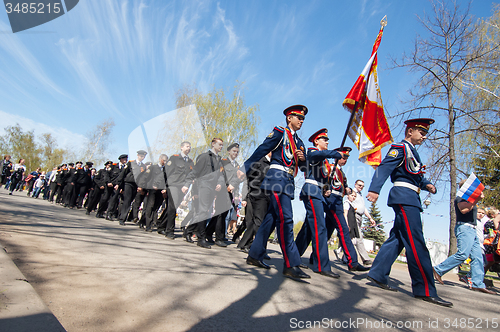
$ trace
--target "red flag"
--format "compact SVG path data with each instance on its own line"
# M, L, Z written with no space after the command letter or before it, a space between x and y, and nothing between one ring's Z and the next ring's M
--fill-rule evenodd
M381 41L384 25L381 21L382 26L374 44L371 57L360 75L343 102L343 106L351 112L355 112L348 134L351 139L355 144L359 151L359 160L376 168L381 162L381 149L385 146L392 143L393 139L390 130L384 111L378 82L377 69L377 52Z

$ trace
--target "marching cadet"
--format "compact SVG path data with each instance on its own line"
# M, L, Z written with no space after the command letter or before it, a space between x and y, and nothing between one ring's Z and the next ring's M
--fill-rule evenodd
M84 198L88 191L90 187L91 183L91 173L90 169L92 168L93 164L92 162L86 162L85 166L82 168L80 163L76 170L75 187L73 198L71 200L70 207L77 207L78 209L82 208Z
M349 194L351 191L347 184L347 179L341 167L345 165L348 159L350 151L353 150L349 147L345 147L334 149L334 150L342 153L342 158L338 159L337 167L331 171L329 188L326 199L327 206L326 211L326 216L327 238L329 239L332 235L334 230L336 229L338 234L340 246L341 246L347 258L349 271L367 271L371 268L359 264L356 250L351 240L347 223L344 216L343 203L343 198L345 194Z
M114 164L112 170L110 174L110 179L113 186L113 193L108 202L108 206L105 219L112 221L118 217L118 210L119 200L121 196L121 192L123 188L123 181L120 182L119 179L120 174L124 169L127 163L128 159L128 154L123 154L118 157L120 163Z
M108 189L107 185L109 182L109 171L113 161L108 161L104 164L104 168L100 169L95 175L93 180L94 184L94 191L92 195L91 199L87 205L86 212L89 216L91 212L96 209L99 203L99 208L96 213L96 218L103 218L103 211L105 211L105 206L107 201L103 199L103 196Z
M215 213L207 226L207 240L209 243L213 243L221 247L228 247L225 242L226 222L226 218L228 215L232 216L233 212L236 213L235 209L238 204L239 190L239 183L241 182L237 176L237 170L239 169L239 165L236 160L239 153L239 143L232 143L227 147L228 157L221 159L221 165L225 183L226 190L219 191L215 200ZM216 237L215 243L212 239L215 231Z
M246 201L245 214L245 218L246 230L239 242L237 248L248 254L252 242L267 212L269 204L270 198L266 192L260 188L270 166L271 157L272 153L271 152L252 165L252 170L248 173L247 180L247 188L244 187L243 193L244 201ZM234 243L240 230L239 228L237 232L233 237L233 241Z
M147 192L148 197L145 206L144 211L146 222L145 232L152 232L152 226L158 218L157 212L163 201L167 196L166 183L167 181L165 169L165 165L168 159L167 155L161 153L158 163L150 166L138 180L138 186Z
M308 148L307 155L307 162L308 164L305 183L301 191L300 198L304 203L306 210L306 221L303 225L296 239L297 248L302 257L312 239L312 251L313 271L332 278L339 278L339 275L331 271L328 249L328 240L327 231L324 214L325 215L326 202L323 194L324 188L328 186L329 179L332 166L328 163L328 158L340 159L344 156L343 153L333 150L328 150L329 139L327 134L328 130L325 128L319 130L309 138L309 142L313 143L314 147Z
M215 196L225 185L223 174L223 168L220 164L220 158L218 154L222 151L223 145L222 139L218 138L213 138L211 144L211 149L208 151L199 155L196 160L196 163L193 169L186 178L185 184L182 188L182 192L186 194L190 186L196 181L198 193L198 206L193 219L196 224L197 245L210 250L211 246L206 242L206 224L210 221L211 217L212 208Z
M385 241L375 259L367 278L385 290L396 291L398 290L388 285L388 277L393 263L404 247L406 251L409 272L412 280L412 289L415 297L434 304L450 307L454 304L438 297L434 281L433 270L429 253L425 243L420 214L423 211L419 195L421 188L434 194L437 188L424 177L424 167L415 146L423 143L434 120L425 118L405 120L406 127L404 140L398 143L392 144L391 148L373 176L367 197L369 201L376 202L382 186L390 175L393 186L389 193L388 206L392 207L395 213L394 225L390 232L389 238Z
M70 163L68 164L69 168L65 174L64 181L65 183L63 191L63 203L64 207L69 207L71 199L72 199L75 188L76 170L75 165L74 163ZM80 160L79 162L75 163L81 167L82 163Z
M53 193L57 195L56 201L56 204L61 204L63 200L63 194L65 183L65 179L67 171L67 164L62 164L60 170L57 175L55 181L56 179L57 187L55 192Z
M242 181L237 177L237 170L241 167L236 160L240 152L240 148L238 143L233 143L227 148L228 153L228 157L221 160L224 167L226 173L228 185L227 189L229 194L232 201L231 210L227 211L226 214L230 218L223 218L228 220L228 229L233 229L233 234L235 233L237 217L237 207L239 204L239 186Z
M186 181L187 175L193 170L194 164L193 160L188 156L191 150L191 142L183 141L180 146L180 154L175 154L170 157L166 165L167 179L168 183L167 188L167 205L160 216L157 230L159 234L165 235L168 239L174 239L175 237L174 233L175 225L176 212L184 198L184 193L182 192L182 188Z
M96 218L105 218L104 214L108 207L108 203L113 193L114 188L111 179L112 172L114 165L112 161L108 161L105 165L105 169L101 174L100 183L105 187L101 188L100 195L99 205L96 214Z
M305 149L302 141L295 132L300 129L308 111L307 107L299 104L286 108L283 112L286 117L287 127L275 127L265 140L245 163L244 168L247 173L251 171L253 164L272 151L270 167L262 183L261 188L267 191L270 196L270 204L267 214L258 230L247 257L247 264L267 269L271 268L263 260L266 254L266 247L267 241L277 222L277 233L280 245L284 258L284 265L283 274L288 277L294 278L311 278L300 269L301 259L294 240L292 206L291 201L294 197L295 186L294 181L298 168L306 167ZM245 174L239 170L238 174L241 178Z
M145 171L145 164L142 162L147 154L147 152L143 150L139 150L137 153L137 160L128 161L122 172L120 174L117 181L124 183L123 196L123 202L119 216L119 225L125 225L126 218L127 219L131 204L134 199L139 191L142 192L142 189L137 186L136 182L140 174Z

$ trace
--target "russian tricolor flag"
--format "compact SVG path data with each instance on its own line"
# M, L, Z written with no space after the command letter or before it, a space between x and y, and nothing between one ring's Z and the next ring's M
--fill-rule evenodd
M457 196L458 196L472 203L474 203L478 199L485 187L476 176L473 172L466 181L457 192Z

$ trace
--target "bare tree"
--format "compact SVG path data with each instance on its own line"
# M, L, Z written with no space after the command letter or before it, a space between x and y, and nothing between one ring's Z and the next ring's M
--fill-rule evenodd
M107 151L108 147L111 143L112 139L111 136L112 130L115 124L112 118L104 120L101 124L98 125L92 130L87 133L88 142L85 149L83 153L83 162L87 161L91 161L97 164L102 164L108 159L109 159Z
M462 9L456 2L431 1L433 14L418 18L428 37L416 36L413 51L409 54L404 53L400 60L394 60L394 68L408 68L410 72L419 74L418 82L410 91L409 109L398 114L397 117L407 117L411 116L432 117L437 120L426 144L431 149L429 170L431 180L449 185L450 205L449 254L456 252L456 238L454 232L456 217L453 202L456 196L458 173L465 175L468 169L458 167L466 163L460 163L464 150L456 143L460 136L471 132L480 130L489 125L478 121L476 115L486 111L485 109L472 109L461 81L473 71L481 68L483 59L493 53L498 46L493 47L483 38L478 37L480 27L469 13L470 3Z
M227 145L237 141L240 145L240 158L243 160L251 153L257 144L257 127L260 121L257 115L258 109L258 105L246 105L243 83L237 82L232 91L227 92L223 89L218 89L214 88L206 94L201 93L195 86L186 86L180 89L176 93L176 103L178 108L184 108L183 112L178 113L178 117L169 127L175 126L176 130L172 131L168 131L172 137L178 138L177 145L182 140L200 140L200 133L208 144L214 137L222 138ZM206 150L208 146L203 146L193 150L193 157ZM193 119L199 121L201 133L193 132L195 125Z

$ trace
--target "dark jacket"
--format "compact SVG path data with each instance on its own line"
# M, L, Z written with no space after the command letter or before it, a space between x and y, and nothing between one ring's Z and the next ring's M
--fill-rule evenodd
M165 166L161 167L157 164L153 164L141 176L138 183L138 187L145 189L151 189L162 190L166 189L166 183L167 177L166 173Z
M181 187L185 185L186 179L189 173L193 170L194 166L194 161L188 157L187 163L180 154L175 154L171 156L166 165L166 169L168 181L168 186L174 186Z

